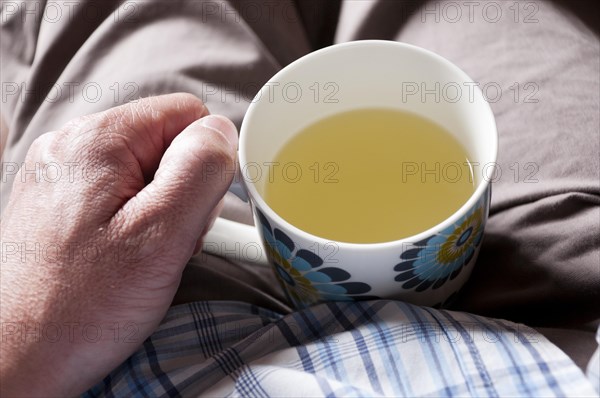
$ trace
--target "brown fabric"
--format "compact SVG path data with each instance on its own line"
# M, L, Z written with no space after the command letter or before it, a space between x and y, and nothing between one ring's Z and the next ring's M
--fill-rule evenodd
M537 5L533 23L523 22L531 10L521 8L517 23L509 7L515 2L489 2L502 5L503 17L496 24L480 17L485 2L478 6L472 23L466 14L453 23L449 14L437 21L423 10L443 10L445 2L393 1L343 1L335 35L336 41L376 38L399 40L431 49L462 67L476 82L500 85L503 97L493 104L500 137L499 165L504 175L494 184L491 213L478 265L454 308L539 325L575 325L600 317L600 175L599 96L600 54L598 36L589 29L595 19L587 17L584 23L570 12L546 1L524 2ZM1 41L2 92L1 114L10 129L3 161L20 164L33 140L44 132L58 128L71 118L109 108L137 97L180 91L192 92L204 100L212 112L227 115L239 126L250 99L261 85L287 63L333 40L325 20L332 17L331 26L335 26L335 5L321 6L324 2L295 3L287 0L278 2L151 0L129 3L105 0L79 2L55 21L43 17L45 1L28 2L31 11L37 3L37 12L24 14L22 1L16 14L3 2ZM191 263L176 300L221 298L240 299L277 310L286 308L279 287L269 272L207 256L200 265ZM226 212L232 218L248 219L246 205L236 201ZM7 201L12 177L2 169L1 206ZM98 97L93 89L81 92L86 83L102 89ZM586 11L593 13L599 7L590 1ZM530 171L537 182L524 182ZM519 100L515 96L514 82L519 83ZM515 183L515 162L519 173Z
M195 301L228 300L250 302L256 305L282 313L288 313L292 310L287 303L281 289L278 289L278 284L273 275L270 267L262 266L248 266L244 264L210 255L202 252L191 258L183 274L181 283L172 305L187 303Z

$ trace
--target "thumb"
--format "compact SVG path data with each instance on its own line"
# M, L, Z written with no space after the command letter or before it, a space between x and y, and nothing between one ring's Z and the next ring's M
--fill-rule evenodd
M120 223L127 226L127 233L130 237L140 235L143 240L140 244L158 247L168 251L175 250L187 259L193 254L194 247L209 220L211 213L226 192L235 174L235 158L238 140L236 126L224 116L209 115L192 123L175 137L163 156L152 181L123 206Z

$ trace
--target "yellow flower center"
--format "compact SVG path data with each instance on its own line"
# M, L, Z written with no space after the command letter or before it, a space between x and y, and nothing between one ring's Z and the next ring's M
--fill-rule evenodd
M473 238L479 234L482 222L482 210L479 209L470 216L457 228L453 232L442 245L437 256L438 263L443 264L448 264L453 262L462 256L467 250L472 248L472 244ZM472 231L469 237L460 245L457 244L463 233L470 228L472 228Z

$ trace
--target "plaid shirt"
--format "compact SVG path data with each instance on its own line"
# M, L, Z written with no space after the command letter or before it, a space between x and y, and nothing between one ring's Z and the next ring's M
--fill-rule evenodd
M84 396L242 396L246 397L289 396L471 396L475 397L536 396L598 396L593 383L566 355L536 331L524 325L462 313L420 307L394 301L349 302L327 303L285 316L244 303L232 302L197 302L171 308L160 326L135 354ZM598 354L588 373L598 386Z

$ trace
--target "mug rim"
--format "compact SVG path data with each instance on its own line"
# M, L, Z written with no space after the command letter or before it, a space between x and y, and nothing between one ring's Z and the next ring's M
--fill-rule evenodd
M484 194L491 182L486 178L482 178L476 189L462 206L441 222L417 234L391 241L371 243L356 243L333 240L321 237L300 229L284 219L268 205L256 188L254 182L248 181L242 174L242 182L250 197L264 214L286 230L307 240L323 244L334 242L340 249L350 248L373 249L385 249L408 243L417 242L445 229L455 223L471 209ZM240 170L247 162L245 150L248 142L248 126L260 99L261 91L264 86L279 80L292 69L303 63L310 61L324 52L329 52L333 48L371 46L376 45L402 48L420 53L437 60L465 81L474 81L465 72L449 60L434 52L411 44L386 40L360 40L343 43L335 44L304 55L281 69L274 75L261 87L246 111L241 125L238 152ZM490 122L490 142L492 157L491 161L494 165L493 171L496 167L498 148L498 136L495 118L490 105L483 96L480 87L476 86L475 91L485 102L485 109Z

